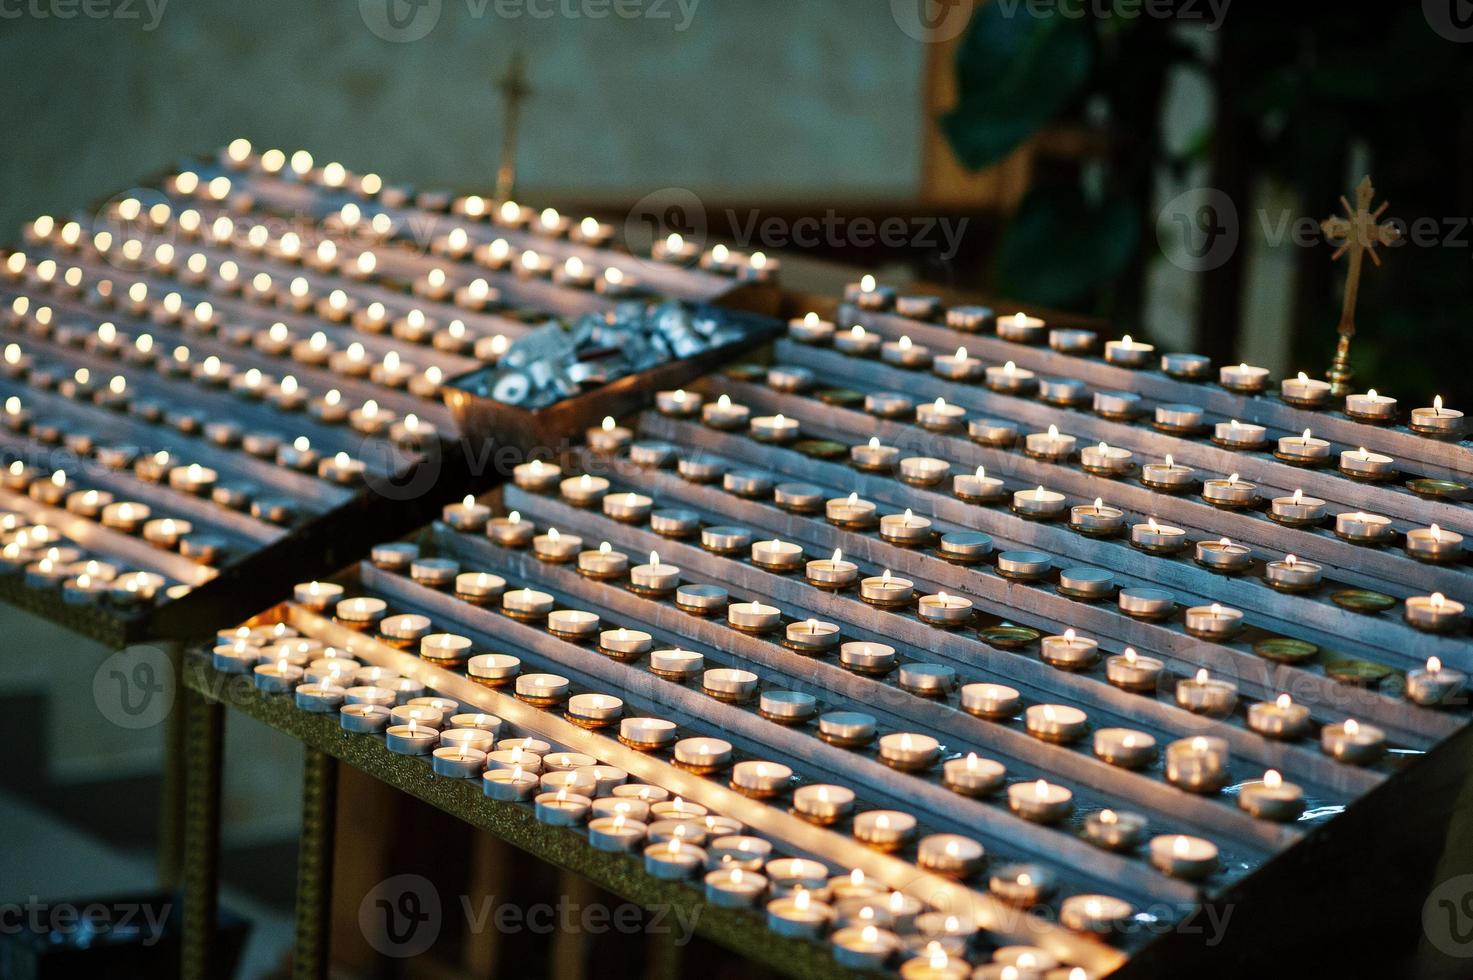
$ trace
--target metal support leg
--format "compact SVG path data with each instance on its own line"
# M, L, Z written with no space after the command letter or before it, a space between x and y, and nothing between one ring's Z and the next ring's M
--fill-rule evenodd
M335 830L337 762L331 755L308 748L304 763L302 825L299 843L293 980L324 980L328 974L333 855Z
M165 746L159 809L158 881L160 888L172 891L180 887L184 854L184 817L186 722L184 710L170 711L165 721ZM151 641L166 650L175 677L183 677L182 643L167 641Z
M210 980L213 976L211 955L217 918L221 775L224 719L222 705L187 687L183 691L184 784L183 839L184 858L183 925L181 973L185 980Z

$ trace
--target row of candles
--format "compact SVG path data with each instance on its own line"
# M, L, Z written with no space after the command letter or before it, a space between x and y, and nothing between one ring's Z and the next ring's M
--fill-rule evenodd
M462 531L483 530L503 547L531 546L536 557L553 562L575 561L580 573L595 579L621 579L627 574L632 588L650 595L675 595L682 608L710 615L726 603L725 590L693 585L679 593L680 570L651 556L649 565L629 567L629 557L604 543L596 550L584 550L581 537L550 529L541 536L517 514L492 520L489 508L470 499L445 509L445 523ZM964 597L944 594L915 598L913 582L889 574L863 578L857 565L838 552L828 559L808 559L799 545L779 540L753 542L741 528L709 528L725 539L745 534L753 564L781 574L802 569L809 584L832 591L857 586L864 601L894 608L914 605L919 619L937 626L954 627L972 621L973 603ZM791 622L785 628L785 644L809 653L839 653L842 666L866 673L888 675L897 665L893 647L860 641L843 642L839 625L810 619ZM608 517L631 523L652 517L650 498L634 493L610 493L606 479L585 475L558 479L561 495L579 507L599 504ZM1175 683L1174 701L1188 711L1220 717L1230 716L1237 706L1237 685L1203 672ZM1468 678L1435 658L1408 675L1407 698L1427 706L1457 704ZM1385 737L1378 729L1349 720L1345 725L1326 725L1321 734L1323 751L1340 760L1364 764L1378 758ZM1267 737L1297 739L1310 734L1309 711L1286 697L1252 705L1247 714L1248 727ZM1162 661L1127 649L1106 662L1106 681L1119 688L1139 693L1156 693L1168 678ZM1092 670L1102 658L1098 642L1070 630L1041 639L1041 660L1063 671ZM1075 708L1035 706L1024 713L1026 730L1040 738L1074 743L1088 735L1087 716ZM1094 752L1106 761L1136 768L1155 758L1155 740L1145 734L1107 730L1095 735ZM1015 718L1022 706L1015 690L982 683L961 688L961 707L976 715L1004 720ZM1227 639L1242 627L1243 612L1216 603L1187 611L1188 630L1207 639ZM900 686L924 695L947 694L957 686L954 671L929 665L900 666ZM777 607L755 602L727 606L729 624L752 633L778 629L783 617ZM703 545L728 554L742 546L731 541L709 542L702 531ZM1349 744L1342 734L1346 727L1359 736Z
M1332 444L1307 430L1278 438L1271 451L1277 460L1307 468L1326 466L1336 457L1341 474L1359 481L1376 482L1391 480L1399 474L1396 460L1388 454L1373 452L1362 446L1333 453ZM981 362L967 356L964 347L953 357L935 357L933 371L954 381L958 363L968 371L973 364L991 389L1013 396L1036 391L1047 401L1069 407L1083 398L1083 387L1075 380L1042 381L1031 371L1016 367L1012 362L982 369ZM896 417L915 411L919 425L938 431L958 431L965 421L965 410L940 399L932 406L916 405L908 398L891 393L876 393L866 401L866 409L884 417ZM1270 442L1266 426L1229 419L1211 426L1211 440L1221 447L1239 451L1269 451ZM1154 408L1153 427L1172 435L1192 435L1207 429L1202 408L1184 404L1160 404ZM1093 408L1097 415L1113 420L1130 420L1142 412L1141 398L1133 392L1094 392ZM1097 475L1117 478L1136 469L1129 449L1104 447L1093 460L1087 447L1084 451L1086 468ZM1018 438L1015 424L985 417L966 424L970 435L983 445L1010 447ZM1142 474L1142 483L1164 492L1181 492L1194 482L1190 472L1168 472ZM916 360L931 362L929 353L902 338L884 349L895 351L895 359L919 350ZM1073 453L1074 437L1062 436L1049 448L1063 458ZM1442 418L1461 418L1461 414L1443 408L1439 397L1434 407L1426 410ZM789 368L783 373L801 379L805 368Z
M493 201L475 194L456 198L438 192L423 192L412 198L407 190L385 185L377 175L355 175L336 162L318 166L308 151L298 150L289 157L280 150L270 149L258 154L246 141L236 140L221 154L221 162L234 171L254 170L272 177L292 179L333 192L347 193L366 200L375 200L387 208L419 207L422 211L451 213L464 219L487 222L514 232L527 232L554 242L562 239L599 249L609 246L614 236L614 227L590 216L576 221L552 208L534 209L511 200ZM696 264L709 272L741 279L768 281L778 274L780 263L760 250L745 254L718 242L707 250L676 232L654 242L651 255L655 260L681 266ZM224 201L231 195L232 182L224 175L205 182L192 174L179 184L180 175L173 180L180 193L201 193L210 200ZM611 264L599 281L606 281L609 273L625 271Z
M980 467L973 473L952 475L950 462L930 456L903 457L900 449L872 437L868 443L851 447L849 461L861 471L894 475L907 484L925 489L943 487L949 479L953 495L972 504L1010 503L1013 513L1036 520L1067 519L1074 530L1105 538L1123 533L1127 522L1123 509L1104 505L1103 500L1071 506L1065 494L1039 487L1008 492L1003 481ZM801 421L785 415L751 417L749 410L725 397L704 405L701 396L683 392L678 405L672 397L656 402L662 412L680 417L699 415L707 425L730 432L745 429L750 437L764 442L790 444L801 438ZM1251 548L1224 539L1191 543L1184 529L1162 524L1152 517L1129 527L1130 544L1155 555L1175 555L1194 547L1197 562L1213 570L1230 574L1244 573L1254 565ZM1246 509L1257 505L1260 488L1236 475L1199 481L1195 471L1168 458L1163 463L1148 463L1140 468L1140 481L1149 488L1177 493L1200 483L1202 500L1223 509ZM1094 475L1120 477L1135 470L1132 452L1102 443L1077 449L1077 440L1051 425L1047 431L1027 434L1023 439L1024 454L1041 461L1062 465L1077 457L1082 468ZM1403 546L1407 555L1420 561L1442 564L1461 562L1466 556L1463 535L1435 525L1406 531ZM1462 627L1464 605L1439 594L1410 598L1405 605L1406 620L1417 628L1439 633ZM1269 518L1291 528L1311 528L1327 521L1327 502L1297 490L1269 501ZM1372 546L1385 544L1394 535L1389 517L1349 510L1335 515L1334 533L1351 543ZM1264 580L1282 592L1303 592L1318 587L1323 567L1291 555L1264 564ZM914 407L914 417L921 426L940 432L959 432L966 417L960 408L940 400ZM1019 435L1013 422L974 419L968 430L974 440L995 449L1013 445ZM857 499L850 503L834 502L826 508L829 518L839 524L862 526L876 522L874 505ZM917 517L888 530L881 519L881 536L904 543L923 543L932 537L929 522ZM769 379L780 391L795 392L793 367L770 370ZM1302 439L1287 436L1284 442L1310 441L1308 432Z
M151 333L130 334L106 320L90 331L57 325L51 308L22 302L23 295L11 306L12 323L19 323L62 346L76 345L95 355L122 360L129 365L150 367L165 379L188 380L205 388L225 390L247 400L264 401L285 412L304 411L324 425L345 425L363 436L384 437L407 449L418 449L440 437L435 425L410 412L401 419L372 397L353 408L336 387L316 396L290 373L278 380L253 367L241 371L214 353L201 357L182 343L167 352ZM165 422L187 433L199 432L218 445L238 446L248 453L344 485L360 481L366 465L344 452L327 455L315 450L305 434L290 439L268 432L247 432L233 419L206 420L203 414L185 409L170 409L151 398L136 398L125 374L116 374L104 383L90 367L66 368L62 376L40 364L18 344L10 343L0 357L0 369L13 376L24 376L43 389L54 385L64 394L120 411L127 411L149 423ZM319 335L299 346L325 353L329 345ZM423 380L437 389L441 379L437 368L431 367ZM364 361L361 349L350 353L349 361ZM384 369L399 367L391 352ZM353 365L340 365L342 372L352 377Z
M134 316L150 318L164 326L176 325L198 333L217 333L227 342L274 357L290 358L308 369L327 370L346 379L369 380L391 390L404 390L428 401L437 398L445 371L435 363L421 370L399 350L388 347L380 360L370 355L366 344L355 340L342 347L327 335L332 326L297 334L280 319L268 325L240 326L225 323L225 317L207 300L188 306L178 292L151 293L149 280L135 278L124 286L108 278L97 278L94 284L96 302ZM255 368L238 373L212 354L191 371L188 347L175 347L172 364L153 336L145 333L133 339L134 348L110 325L102 338L85 341L103 354L118 354L143 363L159 363L165 370L190 374L203 383L232 388L252 397L270 397L284 408L302 407L308 394L290 373L278 382ZM459 320L440 330L419 309L412 309L391 324L398 336L433 343L439 349L460 353L470 349L473 339ZM391 328L390 315L381 303L371 303L355 317L358 327L369 332ZM346 317L354 304L340 289L335 291L318 314L329 321ZM17 297L11 311L12 318L55 318L47 306L31 311L28 297ZM480 354L498 358L509 342L499 335L476 342ZM6 272L19 279L31 267L24 253L11 253L5 264ZM371 400L376 410L369 420L381 428L393 423L393 414ZM38 274L32 277L43 287L55 282ZM241 294L245 299L261 298L244 289ZM326 400L340 404L341 394Z
M294 231L275 232L263 222L244 227L244 220L223 215L206 222L197 211L186 209L175 218L167 205L155 205L158 241L129 238L118 243L108 231L93 237L92 247L115 262L146 268L216 291L275 304L300 313L313 312L324 319L373 334L388 332L399 339L454 354L474 354L479 360L495 360L510 344L504 332L487 333L455 314L455 306L477 314L500 305L500 292L483 277L448 273L444 267L430 268L412 284L415 299L355 297L354 282L374 283L381 278L379 254L368 248L347 255L347 246L326 235L313 248ZM243 256L257 256L254 273L240 265L253 259L216 258L198 250L182 260L174 244L175 236L227 249ZM590 278L576 257L553 276L567 286ZM483 262L493 268L506 268L514 261L510 251L493 244ZM452 233L447 243L436 239L435 250L455 253L467 246ZM118 208L138 207L137 200L127 199ZM525 252L517 268L526 270L528 259ZM57 231L49 241L54 245L61 236ZM356 214L339 216L345 223Z
M857 324L846 333L837 329L835 324L812 314L792 323L791 336L806 343L831 343L843 352L865 356L882 356L887 363L920 370L929 367L948 380L979 380L985 376L988 384L1014 394L1037 388L1040 380L1030 371L987 368L961 348L954 357L936 356L905 338L886 343ZM1088 356L1099 346L1096 332L1079 328L1050 328L1044 319L1019 312L1009 316L997 316L988 308L961 305L943 313L947 327L970 334L992 329L1004 341L1029 345L1045 343L1061 355ZM873 276L868 276L846 288L845 299L865 311L896 310L901 316L922 320L941 318L944 309L935 297L898 297L893 289L878 285ZM1456 440L1464 431L1464 413L1444 407L1439 396L1430 407L1413 409L1408 427L1423 435ZM1280 382L1279 398L1297 408L1322 409L1331 407L1331 384L1301 372ZM1349 418L1372 424L1390 424L1398 419L1398 401L1373 390L1345 397L1342 408ZM1242 363L1219 367L1216 378L1222 387L1237 394L1258 395L1267 391L1271 373L1265 368ZM1131 369L1146 369L1156 360L1155 346L1126 337L1104 343L1103 358L1110 365ZM1158 361L1161 372L1183 381L1202 381L1212 376L1212 362L1200 354L1166 353Z
M256 687L267 694L291 694L298 708L311 713L338 713L342 729L355 734L382 733L389 751L428 758L436 774L480 780L485 795L501 802L532 802L537 820L552 826L584 828L590 846L603 851L641 854L645 872L665 880L700 878L709 904L741 909L764 903L768 926L779 935L817 939L829 933L835 956L845 966L876 969L900 954L911 954L930 968L944 961L968 976L965 957L975 925L931 910L911 895L890 890L857 869L837 877L819 861L776 857L772 841L746 834L743 824L653 784L631 783L627 772L581 752L561 750L533 734L510 735L500 718L427 691L423 681L372 665L281 624L219 630L211 661L218 670L252 675ZM832 783L794 786L795 775L787 765L761 760L736 760L730 742L705 736L677 737L675 724L657 717L627 716L623 699L603 693L571 693L568 680L557 675L520 673L517 657L499 656L497 686L512 683L515 696L540 707L560 710L573 722L596 731L617 730L620 742L643 751L668 750L675 765L698 773L725 776L734 788L755 799L770 800L790 792L794 812L822 827L850 818L856 838L880 850L893 851L917 836L916 818L902 811L858 810L854 791ZM389 644L413 648L401 621L417 615L386 616L383 601L372 597L346 598L334 583L308 582L296 586L296 600L360 629L375 628ZM976 875L987 861L982 844L960 834L933 834L914 841L916 864L928 872L963 879ZM1134 911L1118 898L1094 895L1065 898L1060 918L1068 928L1103 934L1121 926ZM991 891L1015 905L1035 906L1056 888L1053 873L1033 865L1005 865L991 872ZM476 675L469 637L424 631L417 638L421 656L438 663L467 656ZM1039 948L1010 947L1000 951L995 962L1055 968L1059 960ZM1196 839L1173 835L1154 839L1152 849L1181 861L1198 852ZM1145 826L1107 810L1096 822L1139 836Z
M35 523L26 514L0 510L0 574L21 575L26 587L46 591L59 590L63 601L71 605L95 605L105 601L118 608L129 609L149 604L164 598L177 598L189 592L189 586L181 583L170 584L162 575L149 571L122 567L113 560L91 557L57 529L45 523Z

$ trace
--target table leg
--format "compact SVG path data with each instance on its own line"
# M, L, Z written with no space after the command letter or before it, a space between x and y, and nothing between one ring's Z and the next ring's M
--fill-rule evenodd
M218 912L220 805L224 712L221 704L186 686L183 690L183 766L184 796L183 819L183 923L181 972L185 980L212 980L212 950Z
M334 838L335 834L337 761L322 750L307 749L304 764L302 827L299 843L293 980L325 980L330 962L330 924Z

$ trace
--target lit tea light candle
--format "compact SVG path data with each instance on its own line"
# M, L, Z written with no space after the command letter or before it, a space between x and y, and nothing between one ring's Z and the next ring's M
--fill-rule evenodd
M1363 447L1353 450L1341 451L1339 468L1341 473L1356 479L1375 481L1390 479L1396 475L1395 459L1388 455L1371 452Z
M973 613L973 604L971 600L958 596L952 596L942 592L935 595L925 596L920 599L917 609L918 618L930 625L951 628L965 625L971 621Z
M710 427L722 430L735 430L746 426L750 417L750 410L745 406L732 402L729 396L723 393L713 402L709 402L703 406L701 411L703 423Z
M1464 425L1464 412L1444 408L1442 396L1435 396L1432 407L1414 409L1411 414L1410 427L1416 432L1438 438L1453 439L1462 437Z
M1247 718L1248 726L1254 731L1267 737L1288 740L1299 739L1309 732L1310 713L1307 707L1295 703L1288 694L1281 694L1273 701L1256 702L1248 707Z
M1267 437L1266 427L1257 424L1240 422L1236 418L1228 421L1217 423L1214 429L1213 441L1226 448L1237 450L1256 450L1265 444Z
M513 467L513 479L518 487L529 492L545 492L562 481L562 469L555 464L545 462L539 459L535 459Z
M809 890L800 888L790 895L770 901L766 908L768 929L781 937L816 939L826 931L834 915L832 908L824 903L812 898Z
M545 534L535 536L532 543L534 555L541 560L557 563L573 561L583 548L583 542L580 536L560 533L557 528L549 528Z
M596 580L611 580L623 577L629 568L629 560L626 554L613 550L609 542L602 542L597 549L581 551L577 558L577 567L580 574Z
M842 527L853 528L868 528L877 523L877 512L875 503L860 498L857 492L852 492L848 497L831 499L825 503L825 516L829 522Z
M647 594L658 596L666 595L675 590L680 581L680 569L676 566L661 562L658 552L651 551L648 564L633 567L630 572L630 583L635 590Z
M1150 859L1153 866L1171 876L1188 880L1202 880L1214 873L1218 866L1218 847L1205 839L1183 835L1163 835L1152 839L1149 846Z
M1265 567L1265 580L1278 591L1293 592L1309 591L1317 587L1321 582L1322 567L1315 563L1302 560L1291 554L1286 556L1283 560L1268 563Z
M965 347L959 347L954 354L936 356L932 363L932 372L943 379L958 381L970 381L982 375L983 365L979 359L971 357Z
M387 611L387 603L381 599L370 597L354 597L339 601L335 607L335 618L344 624L359 627L371 626L383 619Z
M834 322L823 319L815 312L810 311L804 317L790 320L788 327L788 335L799 342L813 344L825 344L834 338L835 328Z
M437 774L453 778L476 778L482 774L486 757L485 751L463 745L453 747L447 746L436 747L432 752L432 769Z
M862 600L872 604L889 607L904 605L910 602L914 594L914 581L894 576L887 568L881 575L865 578L860 584Z
M1355 420L1379 424L1386 423L1394 420L1397 410L1397 400L1380 394L1374 389L1370 389L1364 394L1353 394L1346 397L1345 404L1345 414Z
M705 403L702 395L681 389L656 392L656 407L664 415L679 418L685 418L697 414Z
M650 751L667 747L675 741L676 727L674 723L664 719L643 717L621 719L619 739L625 744L642 751Z
M373 704L352 703L343 705L339 710L340 726L344 731L361 734L378 733L388 727L390 716L388 709L382 706Z
M917 456L901 459L897 473L902 481L913 486L928 487L940 484L949 473L950 465L946 460L930 457Z
M862 357L875 357L880 351L884 339L879 334L867 331L862 325L854 324L849 330L836 333L832 339L833 346L838 350L848 355Z
M1414 595L1408 599L1405 605L1405 615L1409 624L1428 632L1453 632L1463 628L1463 603L1452 600L1440 592L1433 592L1433 595Z
M515 694L520 699L539 706L548 706L562 703L568 699L571 683L567 678L560 675L548 673L529 673L519 675L515 682Z
M917 821L911 814L893 810L869 810L856 815L853 820L852 832L855 839L879 850L894 850L904 845L914 833Z
M525 588L505 592L502 598L502 609L517 618L532 620L544 618L553 611L555 599L547 593L523 587Z
M908 547L924 545L932 538L934 532L930 520L916 515L908 508L901 514L884 515L880 520L880 536L890 543Z
M497 544L503 547L518 548L527 546L535 537L535 527L532 522L523 520L518 511L512 511L505 517L493 518L488 522L486 532L488 537Z
M1006 497L1006 491L1002 480L988 476L984 467L979 465L974 474L960 474L953 477L953 494L959 498L970 503L985 504L998 502Z
M366 471L366 465L363 461L352 458L345 452L340 452L329 459L323 458L318 465L318 475L322 478L341 485L349 485L360 481Z
M1144 768L1154 760L1156 755L1156 740L1148 733L1121 728L1107 728L1096 731L1093 741L1093 751L1096 756L1109 764L1128 769Z
M596 613L581 610L559 609L549 614L547 624L548 631L563 639L585 640L590 638L599 631L600 619Z
M326 583L315 581L297 584L294 588L293 597L296 602L314 611L323 612L342 598L344 587L335 583Z
M1318 379L1311 379L1303 372L1299 372L1296 377L1283 379L1280 385L1280 398L1287 403L1302 408L1321 408L1327 403L1332 389L1328 382Z
M921 839L918 844L917 864L924 869L951 877L962 878L968 877L981 868L985 856L983 846L973 839L955 834L934 834Z
M1121 340L1107 342L1105 346L1105 358L1107 362L1118 366L1136 369L1143 368L1152 360L1155 349L1153 345L1136 341L1129 335L1125 335Z
M996 323L997 336L1009 341L1032 344L1041 342L1045 337L1047 328L1044 319L1028 315L1020 311L1011 316L999 317Z
M387 749L395 754L419 756L431 754L438 740L437 729L420 725L412 717L406 724L390 725L385 732Z
M884 342L881 346L881 359L886 363L896 367L914 370L924 369L930 364L932 356L930 351L925 347L914 343L908 335L904 335L897 340Z
M101 509L101 523L106 527L129 534L138 533L140 529L150 522L151 510L146 504L127 501L108 504ZM162 541L157 541L161 546L172 547L175 545L163 545Z
M1061 434L1056 425L1050 425L1047 432L1029 434L1025 440L1025 452L1035 458L1056 462L1066 461L1074 452L1077 440L1074 436Z
M1053 892L1058 885L1053 873L1044 867L1033 864L1009 864L998 868L989 876L989 890L999 898L1014 906L1026 908L1035 906Z
M1257 818L1281 822L1296 820L1304 808L1304 794L1300 786L1284 781L1279 771L1271 769L1266 771L1261 781L1244 783L1239 789L1239 804L1242 809Z
M894 767L906 771L918 771L929 768L938 760L940 752L940 744L936 739L923 734L901 733L893 733L881 737L879 741L879 752L881 760Z
M1203 485L1202 496L1205 501L1216 506L1229 509L1239 509L1252 506L1257 497L1257 486L1241 479L1236 472L1225 479L1206 480Z
M1153 516L1145 522L1133 525L1131 529L1131 543L1136 547L1153 554L1173 554L1185 549L1188 543L1185 529L1157 523Z
M1178 681L1174 698L1178 705L1194 713L1226 716L1233 710L1237 699L1237 686L1230 681L1210 677L1209 672L1202 667L1193 678Z
M752 869L740 867L721 867L708 873L704 879L706 902L714 907L729 908L750 908L767 889L768 882L766 877Z
M1073 810L1073 794L1066 788L1040 779L1036 781L1010 785L1007 790L1009 808L1017 815L1032 822L1043 823L1055 823L1067 816Z
M1044 637L1041 641L1041 658L1050 665L1061 669L1072 670L1083 670L1093 666L1098 661L1099 653L1097 641L1086 637L1079 637L1073 629L1067 629L1062 635Z
M602 477L596 477L585 473L580 475L562 480L560 484L560 494L567 502L579 507L591 507L601 499L609 490L610 485L608 480Z
M539 793L534 799L534 812L538 822L551 826L568 827L581 825L585 820L592 801L589 797L568 790L564 788L554 792Z
M1427 707L1444 707L1459 706L1463 703L1464 693L1468 678L1464 672L1447 667L1437 656L1429 657L1424 667L1410 671L1407 675L1406 698L1414 703Z
M732 787L747 795L759 798L769 798L778 794L784 789L793 776L793 772L790 767L777 763L752 760L746 760L738 763L733 767L731 781Z
M1102 498L1096 498L1092 504L1073 506L1070 512L1070 526L1077 531L1096 536L1107 536L1116 534L1124 527L1124 512L1118 508L1104 505Z
M455 530L471 533L483 531L491 515L491 508L477 502L473 496L468 494L460 503L447 505L442 512L442 520Z
M1219 371L1219 382L1221 386L1231 391L1242 394L1257 394L1262 392L1266 386L1269 375L1268 369L1241 363L1237 365L1222 366Z
M841 786L821 784L811 784L800 787L794 791L793 804L796 813L809 821L822 825L830 825L847 816L852 809L855 797L854 791Z
M1106 809L1087 815L1083 823L1084 837L1092 843L1107 850L1125 852L1133 851L1144 838L1148 822L1144 816L1131 812Z
M1134 466L1133 454L1129 450L1119 447L1112 447L1103 442L1096 445L1086 446L1081 451L1081 467L1095 475L1117 477L1129 472Z
M705 671L702 677L702 688L708 694L721 700L737 703L748 701L755 695L759 682L758 676L753 672L737 668L713 668Z
M1330 459L1330 442L1313 437L1311 430L1306 429L1298 436L1283 436L1278 441L1278 447L1275 455L1281 460L1299 465L1320 465Z
M649 668L652 673L672 680L683 681L693 678L704 670L704 658L700 653L682 649L672 648L656 650L650 654Z
M1357 765L1367 765L1379 759L1385 750L1385 734L1380 728L1351 719L1341 723L1325 725L1321 730L1321 747L1324 753L1342 762Z
M1065 496L1058 492L1047 490L1040 486L1035 489L1014 491L1012 509L1021 516L1037 519L1055 519L1065 512L1067 504Z
M1319 498L1305 496L1301 489L1296 489L1292 495L1274 498L1271 505L1271 514L1282 523L1292 526L1304 526L1322 523L1326 515L1326 502Z
M958 405L947 403L943 398L939 397L933 402L917 404L915 411L917 423L928 430L940 432L949 432L959 429L965 417L965 409Z
M964 757L949 759L943 764L943 783L954 792L971 797L980 797L990 795L1000 789L1006 777L1006 768L995 760L978 757L974 752ZM1015 704L1008 717L1016 712ZM972 688L978 685L967 685Z
M614 454L620 452L633 440L633 432L628 428L617 424L612 416L606 416L599 426L587 429L585 433L586 442L593 452L603 454Z
M1196 736L1173 741L1166 748L1166 777L1168 781L1182 789L1198 793L1215 793L1228 782L1229 748L1225 740L1214 736Z
M970 714L992 720L1004 720L1014 718L1022 706L1021 694L1014 688L1001 684L986 682L977 682L964 685L960 690L961 708Z
M1459 561L1463 558L1463 537L1458 533L1446 530L1435 524L1427 528L1418 528L1410 530L1406 533L1405 548L1407 555L1421 561L1435 563L1447 563Z
M841 550L836 549L830 558L809 561L805 568L805 576L810 583L822 588L835 589L846 588L858 580L859 574L858 566L853 562L845 560Z
M489 769L482 774L484 795L492 799L504 802L524 801L530 798L539 786L539 780L536 774L519 767Z
M1071 706L1052 704L1041 704L1028 707L1024 713L1025 727L1029 734L1042 740L1062 744L1067 744L1080 740L1088 731L1088 718L1086 712Z
M751 549L751 560L753 564L772 571L787 572L803 567L804 559L802 547L794 543L774 539L754 542Z
M801 430L800 423L781 414L753 418L750 423L750 435L760 441L781 444L793 442L799 437Z

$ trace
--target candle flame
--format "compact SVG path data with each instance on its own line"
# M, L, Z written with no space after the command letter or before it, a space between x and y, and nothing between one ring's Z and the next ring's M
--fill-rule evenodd
M1285 559L1285 564L1292 569L1297 563L1297 557L1292 554L1288 554Z
M1136 651L1133 647L1128 647L1124 650L1123 655L1127 663L1131 665L1135 665L1138 659L1138 655Z
M1044 779L1038 779L1034 785L1034 795L1040 800L1048 798L1049 785Z
M1198 684L1206 684L1209 680L1209 674L1208 670L1204 668L1200 668L1195 675L1195 682Z
M1343 724L1344 731L1347 736L1355 737L1359 734L1360 728L1359 723L1353 719L1349 719Z
M1442 610L1446 603L1446 598L1441 592L1434 592L1430 597L1429 601L1431 606L1437 610Z
M1283 780L1281 775L1277 770L1269 769L1264 773L1263 783L1266 788L1273 789L1279 788L1282 784Z
M833 564L837 564L843 560L843 554L841 549L836 548L832 556L831 561Z
M969 355L965 345L957 348L955 359L962 361L968 360Z
M1428 658L1426 665L1426 671L1432 674L1436 674L1441 672L1443 666L1440 658L1433 656Z
M1228 481L1227 481L1229 485L1234 485L1238 483L1240 479L1240 475L1235 472L1229 475Z
M1312 437L1312 433L1310 429L1306 428L1301 437L1301 442L1304 444L1308 444Z
M1443 408L1443 401L1442 396L1438 395L1434 397L1433 404L1434 414L1440 414Z
M986 473L984 465L979 465L977 468L975 473L976 479L980 481L986 479Z
M1287 693L1281 693L1276 699L1276 706L1280 709L1286 709L1293 705L1291 696Z

